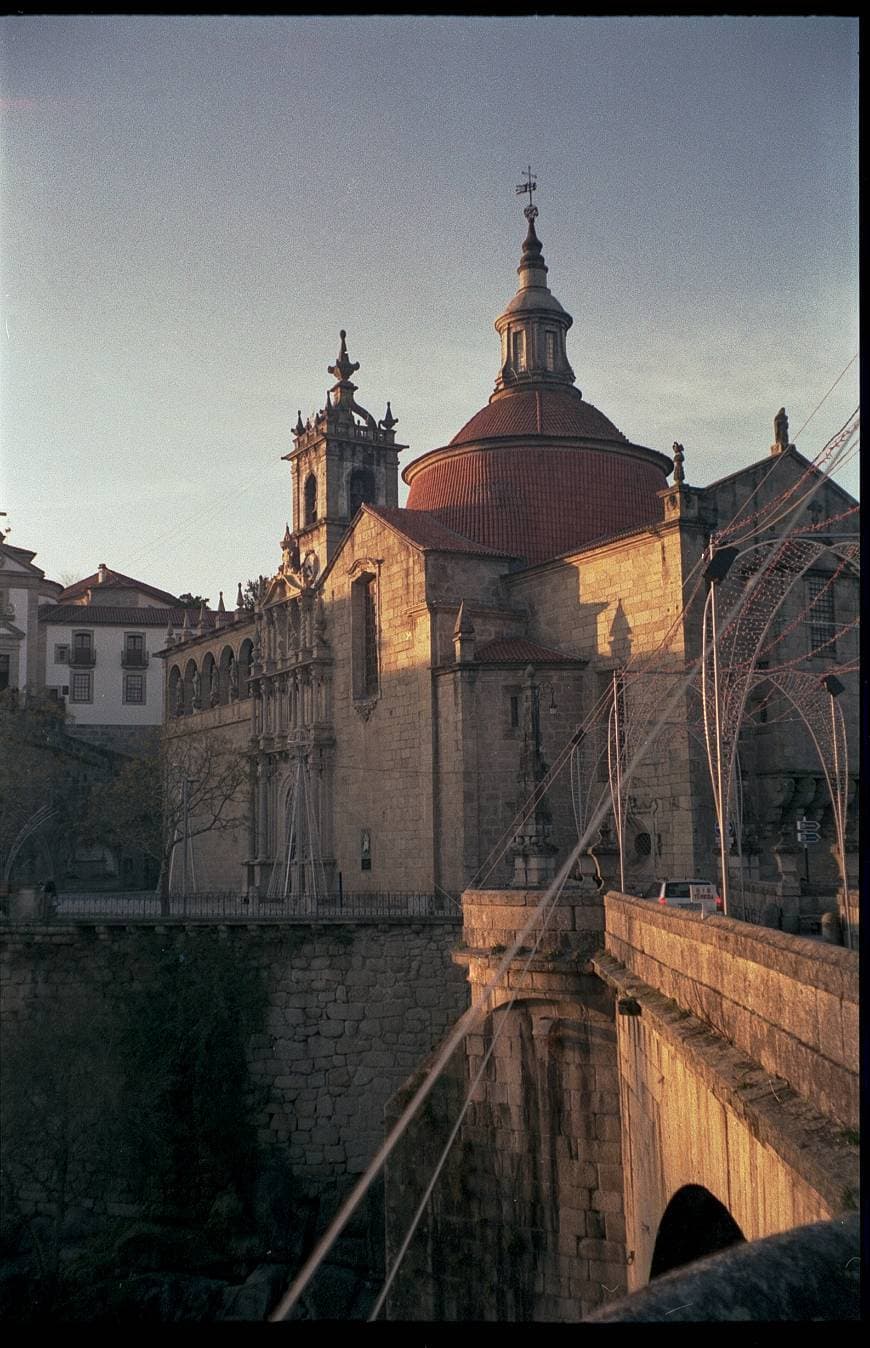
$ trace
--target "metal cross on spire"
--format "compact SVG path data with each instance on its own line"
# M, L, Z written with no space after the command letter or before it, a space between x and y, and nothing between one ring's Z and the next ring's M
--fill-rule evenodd
M529 205L524 208L524 215L531 223L538 215L538 208L534 205L533 198L533 194L537 187L536 178L529 165L526 171L527 175L527 181L516 186L516 192L519 196L528 192L529 198Z

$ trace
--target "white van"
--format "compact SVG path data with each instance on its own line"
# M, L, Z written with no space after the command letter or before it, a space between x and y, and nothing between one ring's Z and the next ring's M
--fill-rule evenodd
M723 910L723 902L712 882L698 879L686 879L684 880L668 880L662 881L655 896L659 904L702 912L705 916Z

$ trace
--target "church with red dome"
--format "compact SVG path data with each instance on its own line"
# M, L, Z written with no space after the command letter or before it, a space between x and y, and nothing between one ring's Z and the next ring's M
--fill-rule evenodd
M776 420L774 444L750 466L702 488L688 485L682 445L668 453L629 441L607 414L584 399L569 360L571 316L553 295L531 205L514 296L496 319L498 364L492 396L447 443L413 458L402 474L410 492L400 508L398 424L390 402L379 420L357 398L356 371L343 331L324 407L304 420L299 412L290 453L291 514L275 573L261 579L255 606L167 636L165 736L170 749L205 742L248 757L251 772L243 822L184 841L202 889L235 888L264 905L333 900L338 894L403 894L455 899L469 886L543 884L605 801L611 802L588 850L586 869L598 885L616 883L639 895L669 876L717 879L720 856L698 692L670 695L702 649L703 559L712 533L743 513L757 522L816 472L789 442L784 412ZM826 843L814 859L818 873L835 875L824 773L803 735L761 719L739 751L741 819L731 843L743 881L802 902L795 848L789 845L797 811L820 817ZM807 585L826 593L823 621L840 631L857 608L857 587L839 559L824 553L781 609L778 657L821 668L835 641L808 646ZM659 710L665 719L623 797L617 777ZM855 503L828 479L814 492L812 509L834 519ZM840 663L856 637L839 636Z

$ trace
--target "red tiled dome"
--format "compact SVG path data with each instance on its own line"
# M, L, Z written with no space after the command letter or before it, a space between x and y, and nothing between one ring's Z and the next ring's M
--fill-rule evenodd
M556 387L526 390L498 397L474 415L451 440L450 445L466 444L496 437L539 435L614 441L627 445L627 439L597 408L584 401L576 389Z
M605 537L661 519L661 505L656 493L665 488L670 462L663 454L631 444L601 412L585 402L573 388L539 386L496 397L467 423L446 448L429 453L406 468L404 475L410 486L407 509L426 511L451 529L486 546L537 563Z

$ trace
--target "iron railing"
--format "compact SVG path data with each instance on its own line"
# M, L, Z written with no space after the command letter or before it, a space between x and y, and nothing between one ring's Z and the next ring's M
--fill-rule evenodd
M227 891L208 891L161 897L151 892L59 894L56 899L43 901L44 918L54 920L160 921L165 920L216 922L232 920L258 922L294 922L363 920L401 922L429 919L462 919L459 902L447 895L407 893L347 893L328 895L295 894L279 899L244 895Z

